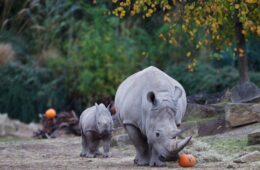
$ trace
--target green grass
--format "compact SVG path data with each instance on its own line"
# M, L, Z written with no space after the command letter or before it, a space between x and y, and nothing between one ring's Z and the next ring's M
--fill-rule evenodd
M221 116L207 117L197 116L193 116L189 115L191 116L186 117L184 122L182 123L204 123L208 121L215 120L219 119Z
M247 138L245 137L237 137L227 138L219 137L221 138L216 138L212 139L212 138L204 140L211 146L211 147L221 154L228 155L233 154L240 153L244 151L251 151L256 149L251 147L247 145ZM260 149L260 148L258 149L259 151Z
M5 137L0 137L0 144L4 144L6 143L13 144L17 144L25 142L29 142L34 140L36 139L30 138L22 138L14 136L3 136Z

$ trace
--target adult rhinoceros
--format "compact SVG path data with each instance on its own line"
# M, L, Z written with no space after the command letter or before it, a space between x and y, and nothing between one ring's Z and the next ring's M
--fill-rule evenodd
M129 137L136 149L136 155L134 163L138 165L165 166L165 161L170 161L176 159L179 151L184 148L191 138L190 136L178 142L176 137L180 131L177 127L181 122L182 118L185 113L187 104L185 91L181 85L175 80L157 68L152 66L132 75L121 83L116 93L115 100L115 105L116 111L126 130L129 136Z

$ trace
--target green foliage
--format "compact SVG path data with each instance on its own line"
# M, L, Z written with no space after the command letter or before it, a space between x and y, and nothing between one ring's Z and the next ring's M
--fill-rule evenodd
M108 9L104 6L100 8L91 8L87 5L86 7L88 14L92 18L91 25L88 23L81 23L79 32L77 32L77 37L72 44L69 42L65 44L67 50L69 55L68 57L60 57L52 59L48 61L48 67L55 70L55 72L64 76L65 80L65 85L69 93L73 95L79 93L85 104L92 105L97 99L113 96L117 87L123 79L135 71L138 67L136 63L138 54L137 55L138 49L134 44L134 40L129 37L121 37L117 35L119 34L116 30L120 28L120 23L118 18L114 17L110 17L103 14L108 12ZM77 100L77 99L72 96L73 99Z
M220 69L216 69L210 65L206 64L201 64L196 67L196 70L193 72L187 72L187 71L184 65L179 66L175 65L169 67L166 71L166 72L177 80L183 85L186 90L188 95L194 94L200 92L205 92L212 93L217 92L226 88L230 88L236 84L238 78L237 73L232 67L227 67Z
M169 66L166 70L167 73L177 80L183 85L186 90L187 94L190 95L201 92L208 93L214 93L222 91L226 89L234 87L237 83L238 79L238 74L234 67L230 66L225 66L220 68L216 68L212 66L209 64L199 64L196 68L194 72L187 72L184 65L175 65ZM250 74L252 81L253 82L258 86L260 86L260 73L254 72L250 72Z
M64 88L62 88L62 79L52 79L48 70L35 67L27 65L23 65L15 63L11 63L0 66L0 75L1 79L0 84L0 104L1 112L7 112L11 118L17 118L24 122L28 122L38 119L38 114L45 111L46 107L50 107L54 106L59 110L65 103L64 99L66 94L64 91Z

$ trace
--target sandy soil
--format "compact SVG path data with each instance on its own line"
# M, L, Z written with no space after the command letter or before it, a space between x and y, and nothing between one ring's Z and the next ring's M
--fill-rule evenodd
M152 169L149 167L138 167L133 165L133 161L135 154L133 146L129 145L122 147L112 147L112 158L81 158L79 155L81 147L81 141L80 137L68 137L62 137L55 139L46 139L42 140L36 139L0 139L0 169L24 169L28 170L33 169L43 170L52 169L63 169L61 170L70 169L126 169ZM201 155L201 157L209 153L216 157L220 157L220 159L204 159L198 160L198 163L192 169L231 169L260 170L260 160L256 162L246 163L241 164L233 163L232 159L235 155L231 154L229 158L225 160L225 154L218 153L215 148L210 146L206 142L210 140L217 140L219 136L208 138L198 138L194 139L191 145L187 149L188 152L197 152L193 155ZM167 163L167 167L159 168L151 168L154 169L183 169L175 162ZM251 129L249 127L248 131L254 129L256 125L253 125ZM192 147L194 150L190 151ZM226 136L230 138L230 135ZM206 143L207 147L204 146Z

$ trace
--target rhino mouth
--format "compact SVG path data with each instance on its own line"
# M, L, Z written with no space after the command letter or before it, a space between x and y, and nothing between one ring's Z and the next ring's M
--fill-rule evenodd
M166 157L161 155L159 156L159 160L163 162L172 161L177 161L179 157L179 155L178 154L174 154L176 155L172 155L171 157L166 158Z
M178 142L174 142L176 143L175 148L169 150L169 149L164 147L164 152L159 155L159 160L163 162L170 161L177 161L178 159L178 153L188 144L192 137L191 135L190 137L186 137L186 138L177 143Z

